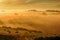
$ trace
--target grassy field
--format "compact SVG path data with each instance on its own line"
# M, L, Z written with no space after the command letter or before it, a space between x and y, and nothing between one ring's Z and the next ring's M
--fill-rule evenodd
M14 28L4 26L0 27L1 32L0 30L0 40L53 40L51 39L55 40L56 38L56 40L60 38L60 36L55 35L57 34L53 35L48 36L50 35L49 34L45 34L41 31L32 30L28 30L23 28Z
M27 40L32 40L36 38L43 37L51 37L60 36L60 12L49 12L43 11L45 12L41 11L24 11L26 12L22 12L14 13L16 12L8 13L4 13L0 14L0 28L1 26L0 30L0 34L3 35L10 35L14 36L18 35L22 38L24 37L25 39L21 39L21 40L25 40L26 39ZM26 38L25 37L28 37L28 39ZM10 29L10 27L11 27L11 28ZM20 34L21 34L21 35L20 36ZM19 39L19 40L20 40L20 39Z

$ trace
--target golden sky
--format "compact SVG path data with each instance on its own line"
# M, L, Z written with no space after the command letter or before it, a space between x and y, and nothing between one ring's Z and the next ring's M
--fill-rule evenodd
M59 9L60 11L60 0L0 0L0 9L3 9L1 8L6 9L10 9L8 8L17 9Z

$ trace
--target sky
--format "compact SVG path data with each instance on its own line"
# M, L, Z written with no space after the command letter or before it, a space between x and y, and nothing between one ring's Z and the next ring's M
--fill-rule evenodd
M60 0L0 0L0 9L3 9L1 8L6 9L10 9L8 8L13 9L37 9L41 10L48 9L55 9L56 11L56 9L60 10Z

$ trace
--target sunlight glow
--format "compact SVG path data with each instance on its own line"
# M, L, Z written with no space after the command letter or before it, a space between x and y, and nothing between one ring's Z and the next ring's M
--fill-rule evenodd
M5 0L0 0L0 2L3 2Z

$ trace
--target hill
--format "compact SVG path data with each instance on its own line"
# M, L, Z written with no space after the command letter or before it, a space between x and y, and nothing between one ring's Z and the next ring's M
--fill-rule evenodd
M0 15L1 15L0 18L0 25L1 27L4 26L15 28L17 28L17 27L26 29L31 30L41 31L45 33L46 34L53 35L51 34L55 35L54 34L60 35L60 30L59 32L60 28L59 30L60 26L60 15L55 15L51 13L51 14L48 13L47 15L47 12L43 12L42 10L42 12L38 12L37 10L37 12L33 11L23 11L25 12L20 12L16 13L18 12L13 12L9 13L9 12L1 14L1 12Z

